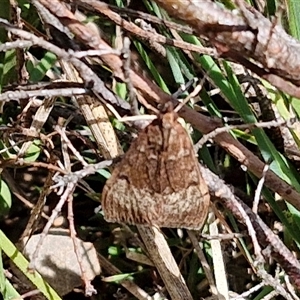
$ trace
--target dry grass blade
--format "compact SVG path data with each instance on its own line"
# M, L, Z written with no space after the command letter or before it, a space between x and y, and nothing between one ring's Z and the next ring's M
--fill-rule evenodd
M187 300L191 300L193 299L187 286L174 259L169 247L163 235L160 230L156 227L150 227L138 226L139 232L146 246L152 261L153 261L161 276L163 280L170 295L171 299L176 300L186 299Z
M87 122L90 127L97 142L100 150L104 157L104 158L108 159L117 157L120 153L121 148L109 119L106 110L99 100L90 96L77 96L76 99L79 106ZM82 80L73 66L65 61L61 61L62 67L67 77L71 81L75 81L82 82Z
M229 295L228 284L226 276L226 272L224 259L221 247L221 244L219 240L215 239L216 240L211 240L212 256L214 269L216 285L219 295L222 295L224 300L229 300ZM209 225L211 235L218 235L218 231L217 222L215 218L214 220L210 220L213 222Z

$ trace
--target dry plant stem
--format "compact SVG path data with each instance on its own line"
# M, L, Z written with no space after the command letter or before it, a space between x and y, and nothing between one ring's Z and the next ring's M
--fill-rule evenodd
M219 299L219 295L220 296L216 287L215 281L210 267L201 248L194 232L195 231L187 230L189 237L190 238L194 248L195 248L197 254L205 273L207 279L209 283L213 299Z
M78 96L74 99L76 99L77 103L81 110L95 138L99 144L99 149L105 158L112 158L118 155L119 151L121 147L118 141L114 131L110 122L105 108L102 104L104 95L95 91L95 95L102 100L100 103L97 99L88 95L84 96ZM78 75L74 67L68 62L64 60L59 61L68 79L77 81L81 82L82 80ZM82 74L82 71L78 73ZM83 75L80 77L84 77Z
M133 116L124 117L122 118L121 116L118 120L121 122L125 122L142 121L147 121L143 123L149 122L148 123L147 125L152 121L158 117L154 115L136 115L138 116Z
M139 300L152 300L154 299L132 281L130 280L123 280L119 283ZM100 254L98 253L99 262L101 266L108 274L113 275L118 274L122 274L122 272L112 264L104 257Z
M294 288L291 284L287 275L285 275L284 278L286 285L287 289L292 296L294 300L300 300L300 298L297 296Z
M276 295L277 297L279 293L276 291L271 291L271 292L262 298L261 300L269 300L276 299Z
M251 288L247 291L236 297L232 298L232 300L247 299L249 299L246 297L248 297L255 292L256 292L261 289L264 285L264 283L260 283L255 286Z
M246 124L236 125L227 125L223 127L219 127L210 132L206 134L196 143L194 147L196 152L198 152L203 146L207 141L214 138L221 133L228 132L231 130L236 129L245 129L262 128L266 128L277 127L285 125L289 122L288 121L282 120L271 120L273 121L259 122L251 124L250 123Z
M166 57L166 50L164 46L159 43L154 41L155 40L149 40L145 42L147 43L147 44L153 52L162 57ZM143 19L136 19L134 23L144 30L148 32L148 31L155 35L157 35L157 33L155 29Z
M172 96L175 100L176 99L186 91L195 83L198 81L198 78L194 78L190 80L184 84L181 84L177 90L177 91L172 94ZM201 80L202 84L203 84L205 80L204 81L204 76Z
M123 42L123 51L122 49L123 57L123 67L125 79L126 86L128 91L129 100L131 108L132 115L139 115L138 103L137 100L135 91L132 83L130 77L131 54L130 49L130 40L128 37L124 37Z
M0 168L12 167L17 168L22 168L31 166L33 167L40 168L44 168L48 170L57 172L61 174L66 174L66 172L62 169L50 163L36 162L25 162L22 158L16 160L14 159L6 161L0 162Z
M85 289L85 296L88 297L92 296L93 294L97 294L97 292L94 288L87 276L87 274L82 261L82 256L80 253L79 249L80 249L77 238L76 237L77 235L74 223L73 202L73 197L71 194L68 198L68 217L70 233L71 238L72 238L74 250L77 258L78 263L80 267L81 275L81 277L84 283Z
M134 10L124 7L119 7L111 5L108 5L111 10L116 12L120 14L120 15L124 14L126 16L131 15L148 22L160 25L163 25L170 29L191 34L195 33L194 32L192 28L167 20L163 20L153 15L139 11Z
M201 81L189 95L174 109L175 112L179 112L183 106L189 102L192 98L197 96L200 92L202 89L203 84L205 80L205 77L203 77L203 79Z
M156 0L155 2L165 9L170 15L182 20L189 25L199 34L208 37L212 43L218 48L220 52L230 56L233 60L246 63L251 67L247 57L249 57L261 64L264 69L252 64L252 68L254 72L268 80L274 85L288 93L294 92L294 96L299 97L299 84L300 54L300 43L287 34L280 25L275 25L261 14L253 9L250 11L246 9L242 1L237 2L243 14L239 15L225 9L209 0L204 1L188 0ZM295 85L293 90L291 86L287 81L291 81Z
M35 296L41 294L40 290L36 289L31 291L30 291L26 293L22 294L20 298L16 298L19 299L25 299L29 297L34 297ZM32 298L28 298L30 299ZM38 300L38 297L37 298Z
M60 31L64 33L69 37L73 36L72 35L68 29L61 24L57 17L52 14L50 14L48 10L38 1L40 0L31 0L30 2L34 5L39 15L41 20L48 31L48 32L46 32L48 37L49 37L49 33L48 35L49 30L49 25L53 26Z
M265 175L268 169L269 169L269 165L265 165L262 176L259 181L257 185L257 187L255 193L253 204L252 210L256 215L258 212L258 208L259 202L261 195L261 194L265 179Z
M52 181L52 177L53 177L54 172L53 170L49 172L45 181L44 186L34 207L31 212L31 214L28 222L27 223L26 227L22 234L22 235L19 240L22 240L26 237L30 237L31 235L34 231L35 230L42 213L42 210L45 204L46 198L50 191Z
M75 157L79 160L84 167L87 167L88 165L86 161L85 161L81 155L75 148L72 144L67 136L65 130L65 126L64 128L60 128L60 126L55 126L55 130L60 134L61 138L63 141L64 142L63 145L65 144L72 152ZM64 164L65 166L71 164L67 163L69 164ZM69 173L72 170L68 170Z
M222 251L220 240L214 240L216 239L210 241L211 247L214 273L215 275L215 280L217 289L219 294L219 298L223 298L225 300L229 300L229 295L227 279L225 267L225 263ZM210 218L209 230L210 234L218 234L218 229L217 220L215 214L213 214L212 218Z
M68 152L68 148L72 151L73 147L74 148L67 136L66 137L65 127L62 127L61 129L60 125L56 125L55 127L55 131L60 135L61 145L63 160L63 165L65 170L69 173L71 172L71 164L70 157ZM83 159L84 165L84 166L86 165L85 161ZM77 152L76 148L75 151Z
M33 118L33 120L30 126L29 131L30 132L32 132L36 134L40 133L54 106L54 105L56 98L54 97L47 98L49 97L45 98L42 104L38 109ZM21 149L18 154L21 158L24 155L31 145L33 141L30 141L23 144Z
M236 243L241 255L245 257L245 258L249 263L250 266L253 270L255 273L254 258L247 253L240 241L239 237L245 237L250 235L246 233L247 229L242 233L244 234L237 233L233 233L230 226L226 220L224 214L216 208L215 203L211 202L211 207L214 213L216 218L217 218L220 225L222 227L228 232L227 236L232 235L235 242Z
M24 47L22 48L27 48L31 47L34 43L31 41L16 40L16 41L11 42L7 42L0 45L0 51L3 52L10 51L8 50L19 48L19 45L22 44L23 44Z
M15 179L10 173L7 169L3 169L1 173L1 178L3 178L9 187L10 190L17 198L19 200L27 207L33 210L34 206L30 201L26 199L25 194L20 187L16 182ZM47 215L43 214L43 217L47 219Z
M15 69L17 76L17 82L20 84L28 84L29 74L26 67L25 51L22 49L15 49L16 55L16 64ZM9 2L11 6L10 13L10 18L9 18L13 24L20 28L23 28L24 24L22 19L21 16L21 10L18 5L18 1L13 0ZM14 40L18 37L12 36L9 37L10 40Z
M159 273L163 279L170 296L172 300L183 300L181 299L189 300L193 299L188 289L173 257L169 247L167 243L159 229L155 227L138 226L138 229L144 243Z
M59 97L57 96L64 97L69 97L79 95L83 95L87 93L87 89L83 88L62 88L58 89L41 89L29 91L9 91L5 92L0 95L0 102L8 102L12 100L12 99L17 100L29 99L35 97L39 96L42 97Z
M77 234L75 228L74 222L73 203L73 195L70 193L67 199L68 205L68 218L69 224L70 234L73 244L74 250L80 269L82 279L84 283L85 289L85 295L90 296L97 292L91 284L90 280L88 280L85 268L84 268L81 255L80 255L78 242L76 238ZM61 128L58 124L55 128L58 133L60 134L61 138L62 151L65 169L69 174L71 171L71 164L70 157L68 151L68 147L83 165L86 168L87 164L79 153L74 147L68 138L66 134L66 127Z
M54 189L67 186L68 182L69 183L77 184L78 181L83 178L89 175L91 175L97 172L98 170L111 166L113 162L113 160L105 160L107 161L103 161L96 164L91 164L80 170L72 173L68 173L63 176L57 175L53 177L53 181L57 183L50 188Z
M282 242L261 219L258 215L254 214L250 208L248 207L241 201L236 198L228 186L217 176L207 169L200 165L200 168L202 175L207 181L210 191L222 201L223 206L230 210L233 215L242 223L246 223L245 217L241 212L240 206L246 212L246 216L250 219L251 223L256 233L256 236L260 245L265 248L269 246L270 248L270 252L269 256L276 260L281 266L289 277L291 281L298 290L300 290L300 264L298 261L286 246ZM248 224L247 227L249 229Z
M218 240L220 241L225 240L229 240L241 238L245 237L245 234L237 233L219 234L215 235L211 234L203 234L203 233L200 235L202 239L208 240Z

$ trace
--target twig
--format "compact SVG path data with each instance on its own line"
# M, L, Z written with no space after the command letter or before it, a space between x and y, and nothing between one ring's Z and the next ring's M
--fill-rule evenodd
M95 164L91 164L86 166L86 167L81 170L61 176L57 174L53 177L53 181L57 183L50 188L54 189L58 188L62 188L68 185L68 184L72 184L76 185L79 180L89 175L91 175L95 173L99 170L107 167L113 164L113 160L107 160Z
M214 138L221 133L225 132L229 132L230 130L237 129L245 129L262 128L279 127L290 123L290 121L280 120L273 120L271 121L254 123L252 124L230 125L227 125L223 127L219 127L215 129L209 133L204 135L203 136L194 146L195 152L198 152L203 146L207 141Z
M203 78L197 85L191 93L173 110L176 112L177 112L187 103L188 103L189 100L198 95L202 88L203 84L205 80L205 77L203 77Z
M80 268L81 276L82 279L84 283L85 289L85 296L88 297L92 296L93 294L97 294L97 292L91 283L87 276L87 273L83 265L82 255L81 254L79 249L80 249L77 238L77 234L74 223L73 202L73 195L69 195L68 200L68 217L70 233L71 238L73 242L74 251Z
M131 59L130 44L130 40L128 37L124 37L123 42L123 47L122 51L123 57L123 66L125 81L126 85L129 95L129 100L131 108L131 111L133 115L139 115L138 105L135 92L134 87L130 78L130 71Z
M299 300L300 298L297 296L294 288L291 284L287 275L284 276L284 281L285 279L287 289L292 296L294 300Z
M257 273L257 274L262 280L266 287L267 286L271 286L277 294L281 295L282 296L286 299L289 300L293 300L293 299L285 289L281 283L277 275L275 278L269 274L262 268L260 268ZM267 299L272 299L271 297ZM272 293L268 294L271 295Z
M84 88L78 88L76 87L72 88L68 87L70 88L48 89L46 88L42 89L26 91L22 90L16 91L8 91L1 94L0 95L0 102L8 102L12 100L19 100L28 99L39 96L48 98L61 96L62 97L69 97L77 95L82 95L86 94L90 91L89 90Z
M215 240L213 239L220 240L230 240L245 237L245 234L237 233L220 234L220 233L216 235L210 234L204 234L202 233L200 234L201 238L202 238L206 240Z
M201 248L194 232L190 230L186 231L188 232L189 238L190 238L194 248L195 248L196 252L204 270L206 277L209 283L211 289L212 297L215 299L219 299L219 293L216 287L215 281L210 267Z
M119 13L120 15L124 14L126 16L131 15L158 25L165 25L167 28L172 29L190 34L193 34L194 32L192 28L167 20L161 19L153 15L139 11L134 10L124 7L119 7L111 5L108 5L110 9Z
M20 240L22 240L26 237L30 237L32 233L36 230L38 222L39 221L42 214L42 210L44 207L46 201L46 197L49 193L52 181L52 177L54 173L53 169L52 171L50 171L45 181L43 189L41 192L37 201L31 212L31 214L28 222L27 223L26 227L23 232L21 238L20 236Z
M253 204L252 211L257 214L258 210L258 206L261 194L262 189L264 184L266 172L268 171L269 167L269 165L265 165L262 176L258 183L255 193L254 200Z
M84 167L86 167L88 166L87 162L86 162L78 151L77 151L68 138L65 132L65 126L64 128L60 128L60 126L55 126L55 130L59 133L62 139L67 146L72 152L75 156L81 163ZM65 165L66 167L66 164Z
M244 292L238 296L230 299L234 300L243 299L248 299L249 296L255 292L256 292L261 289L264 285L264 283L262 282L258 284L248 290L249 291Z

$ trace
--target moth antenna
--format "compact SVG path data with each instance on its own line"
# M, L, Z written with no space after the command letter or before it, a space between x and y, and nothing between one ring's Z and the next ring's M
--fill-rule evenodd
M202 89L204 82L206 78L206 76L204 76L191 93L180 103L175 107L174 111L177 113L181 110L180 109L189 102L191 98L195 97L199 94Z
M136 95L140 103L144 106L149 110L153 111L156 115L158 115L160 111L156 108L147 102L145 98L137 92Z

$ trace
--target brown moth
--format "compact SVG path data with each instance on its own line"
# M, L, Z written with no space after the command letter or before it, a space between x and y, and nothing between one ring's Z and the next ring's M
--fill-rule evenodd
M109 222L125 223L129 224L154 225L161 227L199 229L204 225L208 211L210 198L207 186L200 173L193 146L187 133L178 121L178 115L173 110L160 115L141 132L131 145L121 162L116 167L104 187L102 195L102 205L105 219Z

